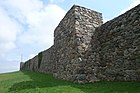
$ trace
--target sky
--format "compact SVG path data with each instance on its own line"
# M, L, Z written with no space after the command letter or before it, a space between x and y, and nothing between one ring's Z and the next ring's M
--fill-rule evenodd
M72 6L73 4L83 6L90 9L100 12L103 16L103 21L105 22L123 13L137 5L140 4L140 0L0 0L0 73L10 72L19 70L19 65L21 61L21 54L22 56L22 61L25 61L33 57L39 53L40 52L47 49L51 46L53 45L53 34L54 30L66 13Z

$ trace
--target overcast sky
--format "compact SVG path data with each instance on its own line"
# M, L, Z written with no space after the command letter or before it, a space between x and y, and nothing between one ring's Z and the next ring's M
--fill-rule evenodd
M140 0L0 0L0 73L7 72L15 71L19 70L19 66L21 55L22 53L23 57L23 61L25 61L30 58L31 58L39 53L39 52L44 50L50 47L53 43L53 33L55 28L68 10L70 9L73 4L80 5L91 9L103 13L103 17L104 21L110 20L137 5L140 4Z

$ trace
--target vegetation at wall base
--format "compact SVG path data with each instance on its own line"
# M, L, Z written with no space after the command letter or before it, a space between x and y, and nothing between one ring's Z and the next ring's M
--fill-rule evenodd
M98 82L90 84L81 84L73 83L68 81L55 79L52 75L40 73L27 71L19 71L15 72L2 74L0 74L0 93L140 93L140 82L112 82L106 81Z

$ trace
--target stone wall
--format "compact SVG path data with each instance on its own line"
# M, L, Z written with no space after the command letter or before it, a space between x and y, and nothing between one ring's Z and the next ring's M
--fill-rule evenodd
M38 56L33 57L35 58L30 59L24 63L24 66L22 62L21 65L22 65L20 69L23 70L29 70L34 71L38 71Z
M100 27L96 29L96 37L98 44L99 47L96 47L97 50L99 50L98 53L100 59L98 64L100 68L99 67L99 72L100 72L98 77L102 78L100 79L108 80L133 81L139 80L140 82L140 5L138 5L138 6L134 8L122 15L104 24ZM92 42L93 47L94 46L94 42Z
M122 15L102 25L102 14L92 10L79 6L74 5L68 12L56 28L54 32L54 45L50 48L44 51L40 52L37 56L21 65L21 70L26 70L37 71L45 73L51 73L56 77L62 79L73 81L81 83L92 82L104 80L108 80L115 81L113 80L126 81L140 81L140 23L140 5L134 8Z
M57 60L56 59L57 65L57 71L55 75L57 75L57 77L68 80L77 81L81 76L80 72L79 74L80 66L83 61L84 54L87 50L88 46L89 47L93 32L97 26L101 25L102 23L101 13L96 12L79 6L73 6L63 19L58 26L55 31L54 38L54 46L56 50L56 56L55 56Z
M25 65L20 69L36 71L47 73L51 73L56 77L62 79L74 81L78 81L78 80L81 76L79 72L80 70L80 66L82 63L84 59L84 54L87 50L90 45L90 42L92 38L93 31L94 31L96 27L100 26L102 23L102 18L101 13L82 7L74 5L67 13L65 16L56 28L54 32L54 45L50 48L46 50L41 52L34 58L29 60L30 61L25 62Z

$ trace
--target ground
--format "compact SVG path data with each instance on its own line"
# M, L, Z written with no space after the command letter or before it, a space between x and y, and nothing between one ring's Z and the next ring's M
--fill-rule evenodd
M2 74L0 74L0 93L140 93L140 82L112 82L106 81L98 82L90 84L79 84L66 81L62 80L59 80L52 77L52 75L40 73L33 72L27 71L19 71L15 72Z

